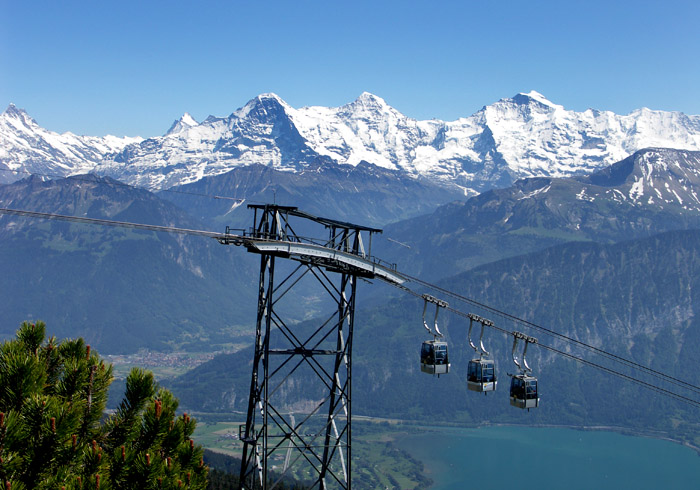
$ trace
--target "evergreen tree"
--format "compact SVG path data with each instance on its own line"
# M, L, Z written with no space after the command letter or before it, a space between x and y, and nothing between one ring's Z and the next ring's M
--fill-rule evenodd
M197 423L186 414L176 415L178 401L169 391L158 387L152 373L137 369L132 370L127 379L125 396L116 413L102 422L109 386L112 380L112 366L107 364L81 339L58 342L52 337L46 340L45 323L32 324L25 322L19 328L16 339L0 345L0 480L3 490L50 489L80 490L87 489L206 489L208 468L203 463L203 450L190 439Z

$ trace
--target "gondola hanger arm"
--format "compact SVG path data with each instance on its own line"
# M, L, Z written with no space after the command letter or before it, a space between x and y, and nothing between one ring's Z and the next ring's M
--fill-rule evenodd
M427 324L426 319L425 317L428 303L427 299L424 303L423 316L422 315L423 321L423 325L426 330L427 330L429 334L433 335L433 333L429 325Z
M450 305L446 301L438 299L428 294L423 294L422 296L424 300L423 321L424 326L428 332L436 336L443 337L445 336L440 332L438 325L438 316L440 307L446 308ZM428 303L432 303L436 305L436 310L434 320L434 327L435 333L433 333L431 329L428 325L425 319L425 315Z
M539 341L535 338L527 335L517 331L513 331L514 341L512 353L513 360L517 367L523 372L531 372L532 370L527 363L526 356L527 352L528 344L532 343L536 343ZM516 354L517 344L521 338L525 343L520 361L519 362Z

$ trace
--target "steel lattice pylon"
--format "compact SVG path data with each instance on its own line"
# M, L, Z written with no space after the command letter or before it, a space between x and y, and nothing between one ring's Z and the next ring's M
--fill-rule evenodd
M290 207L274 205L249 205L255 209L254 228L243 235L225 235L219 242L246 246L248 250L261 255L254 355L246 423L239 429L243 446L240 479L240 489L273 489L287 474L312 482L312 488L351 489L351 360L357 278L379 276L384 280L400 280L393 269L378 264L365 249L362 234L368 235L371 248L371 235L380 230L312 216ZM303 278L311 278L326 298L330 314L313 321L291 325L277 306ZM290 216L321 224L330 231L328 239L321 242L308 240L296 234L289 223ZM276 260L281 257L298 261L296 268L279 280L275 276ZM290 407L290 399L302 392L305 406Z

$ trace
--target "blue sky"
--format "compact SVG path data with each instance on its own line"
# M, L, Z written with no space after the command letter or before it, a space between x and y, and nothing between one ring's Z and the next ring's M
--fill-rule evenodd
M209 115L226 116L263 91L276 93L294 107L310 105L341 106L365 91L372 92L406 115L416 118L452 120L469 115L501 98L535 90L568 109L581 111L590 107L625 114L640 107L700 114L700 1L479 1L282 1L69 1L0 0L0 104L3 108L12 102L28 111L40 125L57 132L152 136L164 133L172 122L187 110L199 121Z

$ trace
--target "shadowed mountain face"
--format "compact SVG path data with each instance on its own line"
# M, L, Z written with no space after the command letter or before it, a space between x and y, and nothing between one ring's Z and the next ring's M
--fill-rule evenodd
M225 174L204 178L195 183L173 188L170 192L161 192L160 196L175 203L183 209L212 226L223 229L227 225L240 228L249 225L250 215L245 203L274 203L294 206L311 214L371 226L382 227L388 223L430 212L438 206L451 201L464 198L464 193L456 189L446 189L426 181L409 178L399 172L388 170L363 162L354 167L337 165L327 159L321 159L299 173L279 171L259 164L235 169ZM201 195L220 197L215 200ZM229 198L244 198L239 200Z
M237 305L250 305L254 315L254 294L250 284L257 268L254 260L210 239L154 232L0 215L0 294L4 298L0 331L2 337L11 337L21 321L29 319L44 319L59 337L82 337L105 353L133 352L142 347L164 350L175 348L208 349L232 341L241 325ZM83 176L55 181L44 181L34 177L0 188L0 207L194 229L202 229L202 225L171 204L145 191L127 187L108 179Z
M260 258L232 246L227 248L208 238L0 215L0 267L9 272L0 276L0 290L5 296L0 336L11 336L21 321L34 318L50 322L58 336L82 336L105 353L132 352L144 347L157 350L179 349L213 351L229 348L250 336L255 317ZM316 167L307 173L293 174L275 171L263 166L249 167L206 180L177 192L163 195L177 199L181 208L147 191L126 186L114 180L87 175L47 182L35 176L0 188L0 207L139 223L223 232L226 225L247 229L252 223L252 211L237 201L200 196L236 194L255 198L302 203L304 211L374 222L414 213L449 196L434 186L396 177L393 173L363 163L355 167ZM302 280L291 294L291 322L312 317L323 305ZM281 263L277 268L281 273L292 264ZM183 210L199 215L197 220Z
M671 230L700 227L700 153L675 150L649 149L637 153L605 170L586 177L567 179L538 178L522 180L507 188L489 191L463 202L457 202L440 207L432 214L386 226L384 235L406 245L383 242L377 247L377 254L394 257L399 266L424 278L434 279L505 257L518 255L568 241L587 241L609 243Z

